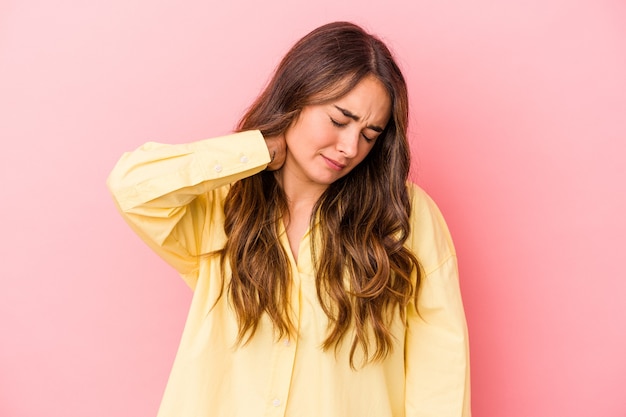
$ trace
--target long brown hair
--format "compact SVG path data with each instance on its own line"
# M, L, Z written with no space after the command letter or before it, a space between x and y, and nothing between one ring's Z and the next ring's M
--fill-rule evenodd
M318 298L329 320L328 334L322 348L337 348L347 333L353 334L349 362L353 367L356 348L361 347L365 363L385 358L394 346L389 324L397 313L404 320L405 306L417 292L419 269L417 259L404 245L409 232L410 203L406 184L410 162L410 152L406 135L408 116L408 101L405 81L390 52L383 42L352 23L336 22L317 28L296 43L282 60L270 82L240 121L238 130L259 129L266 136L283 134L304 106L336 99L347 93L364 77L372 75L382 82L390 95L392 106L390 121L366 158L347 175L331 184L316 203L311 220L313 250ZM239 342L244 343L255 334L262 314L268 314L278 337L293 336L296 331L290 314L289 299L291 279L288 255L278 240L280 218L288 211L286 197L273 172L265 171L232 184L225 202L227 244L221 251L222 269L228 261L232 271L227 293L239 321ZM417 273L417 283L411 281L412 272Z

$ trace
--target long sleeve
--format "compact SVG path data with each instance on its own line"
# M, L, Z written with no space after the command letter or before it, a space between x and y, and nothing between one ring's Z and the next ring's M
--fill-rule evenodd
M198 265L198 256L216 249L207 238L213 231L209 229L220 222L214 218L221 216L221 198L227 191L225 186L245 177L250 176L264 169L271 160L263 137L259 131L248 131L186 144L168 145L151 142L122 156L109 176L107 184L124 218L141 238L158 254L175 268L191 287L195 286L192 277Z
M415 190L413 224L411 243L421 263L422 274L416 310L414 303L410 305L407 312L407 325L405 345L406 399L406 417L467 417L471 416L470 401L469 350L467 329L459 285L456 253L445 222L438 209L429 197L422 190Z

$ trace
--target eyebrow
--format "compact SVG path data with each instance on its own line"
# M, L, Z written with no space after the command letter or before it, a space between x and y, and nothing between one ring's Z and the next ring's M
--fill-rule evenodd
M355 121L359 121L360 117L352 113L348 110L340 107L336 105L333 106L340 111L343 115L354 120ZM379 133L382 133L384 129L382 127L375 125L368 125L367 128L375 131Z

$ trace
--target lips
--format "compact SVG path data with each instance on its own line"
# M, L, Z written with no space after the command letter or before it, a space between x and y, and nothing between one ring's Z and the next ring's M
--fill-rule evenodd
M324 160L329 167L337 171L340 171L346 167L346 164L342 163L324 156L325 155L321 155Z

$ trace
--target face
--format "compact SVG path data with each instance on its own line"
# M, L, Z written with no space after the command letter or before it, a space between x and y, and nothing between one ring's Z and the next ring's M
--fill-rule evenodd
M289 176L303 185L308 184L324 188L347 174L366 157L389 120L391 111L391 100L383 84L373 76L367 76L345 95L339 98L323 104L306 106L285 133L287 152L282 174L284 179Z

